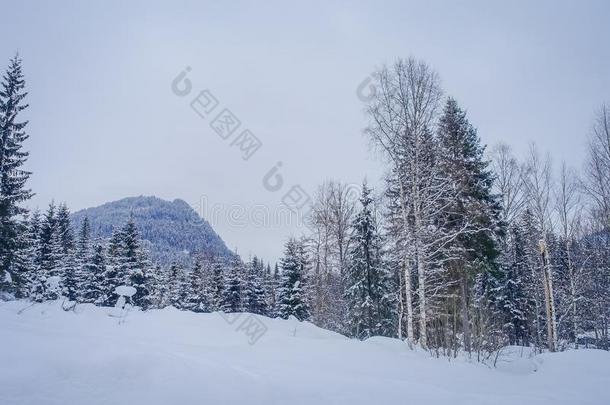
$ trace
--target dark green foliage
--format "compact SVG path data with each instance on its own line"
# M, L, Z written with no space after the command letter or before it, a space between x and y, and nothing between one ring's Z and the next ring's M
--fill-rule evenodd
M17 252L24 248L25 241L23 235L26 231L24 222L19 218L28 211L20 205L32 197L31 191L25 187L31 173L22 169L28 157L28 153L22 149L24 141L28 139L25 129L27 122L19 119L21 113L28 105L24 103L26 94L21 64L21 60L18 55L10 60L8 69L3 76L0 91L0 286L7 274L16 269L20 266L14 263ZM19 275L15 275L15 281L20 280Z

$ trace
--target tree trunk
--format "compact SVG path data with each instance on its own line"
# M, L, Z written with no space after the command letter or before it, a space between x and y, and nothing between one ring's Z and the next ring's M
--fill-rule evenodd
M412 292L410 268L408 259L405 254L403 266L405 289L405 302L407 313L407 341L410 347L414 342L413 319ZM404 232L408 232L408 224L406 204L406 199L401 177L398 178L400 192L401 208L403 222Z
M557 335L556 320L553 287L552 272L547 249L546 241L543 239L540 244L540 249L543 262L543 278L544 288L545 304L547 320L547 342L549 351L554 352L557 350Z
M461 284L461 316L462 328L464 339L464 348L470 355L471 351L471 332L469 315L467 299L468 287L468 283L467 276L464 271L462 271Z
M425 278L425 268L418 246L417 251L418 251L417 256L418 280L418 293L420 309L420 317L419 321L420 331L419 343L423 349L427 349L427 320L426 307L427 305L426 300L425 287L426 283Z
M570 242L566 237L566 252L568 265L568 269L570 277L570 291L572 302L572 314L573 320L572 320L574 332L574 344L576 349L578 349L578 330L577 307L577 303L575 283L575 277L573 265L571 255L571 246Z

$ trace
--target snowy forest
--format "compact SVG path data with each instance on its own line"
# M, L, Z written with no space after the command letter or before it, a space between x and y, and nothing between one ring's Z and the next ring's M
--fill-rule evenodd
M254 257L198 255L189 269L177 263L166 267L152 262L133 220L128 221L107 239L92 238L88 219L72 224L68 205L51 203L43 213L24 208L33 193L28 187L27 121L22 118L27 105L27 90L20 57L12 58L2 77L0 93L0 290L2 299L59 300L67 312L82 303L113 307L119 285L136 288L128 304L147 310L173 306L181 310L199 312L245 312L287 319L292 316L360 340L375 336L395 337L444 357L465 352L480 360L509 344L553 351L584 347L610 348L610 107L600 106L590 134L579 134L588 148L587 164L577 171L543 153L543 145L531 144L527 156L515 157L508 143L486 147L457 97L444 94L437 72L424 62L409 57L382 68L373 76L376 90L365 106L369 122L365 133L373 152L386 163L386 176L375 189L363 181L359 198L351 198L348 185L338 180L324 180L315 194L306 232L287 239L282 259L276 264Z

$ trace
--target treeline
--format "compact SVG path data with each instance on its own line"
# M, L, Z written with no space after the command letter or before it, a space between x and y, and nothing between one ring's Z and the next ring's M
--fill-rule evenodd
M190 269L177 264L161 267L151 262L132 219L116 230L108 240L92 239L86 217L74 232L67 206L51 204L44 215L20 207L33 195L25 186L30 173L21 169L29 154L22 150L27 122L17 119L26 105L20 58L15 57L3 78L0 99L0 236L0 291L7 297L27 298L37 301L62 298L68 309L80 302L108 306L117 303L117 286L135 287L130 303L143 309L172 307L194 311L250 312L267 316L294 317L361 339L376 335L396 337L443 355L455 356L460 350L485 356L510 343L554 351L583 345L609 349L610 282L610 110L603 106L589 138L587 165L581 175L563 165L555 172L548 157L542 157L533 145L522 162L504 144L487 151L463 108L451 97L445 99L436 73L424 63L410 58L381 69L375 76L375 90L367 106L370 121L366 133L387 162L387 175L381 189L374 192L365 183L356 197L351 186L328 180L316 190L306 236L288 239L280 264L273 267L254 257L245 262L237 256L226 258L199 255Z
M437 74L425 63L410 58L381 69L375 76L375 90L367 107L370 122L366 132L375 147L385 156L388 169L384 188L373 199L365 186L359 204L350 197L351 187L331 180L320 186L313 205L312 232L307 238L312 288L312 318L317 324L362 338L379 334L398 337L445 355L455 355L461 350L482 355L509 344L532 345L552 351L583 345L609 349L610 282L610 109L602 107L589 140L587 167L581 175L563 165L555 173L549 157L542 157L533 144L524 160L519 162L505 144L488 152L456 99L443 97Z
M72 308L78 303L90 303L102 306L114 306L118 301L117 286L132 286L137 292L128 299L128 303L145 310L173 306L179 309L201 312L223 311L228 312L247 312L271 316L282 313L275 303L283 298L280 289L282 281L276 266L273 270L255 256L246 263L236 256L229 258L222 256L196 256L192 268L187 269L178 264L162 267L151 262L148 253L144 248L134 221L130 219L121 227L116 229L108 240L92 240L88 217L84 218L77 233L73 231L69 211L65 204L57 206L53 202L42 216L37 210L23 221L24 230L14 259L17 264L11 271L11 282L4 288L18 298L28 298L36 302L63 299L65 308Z

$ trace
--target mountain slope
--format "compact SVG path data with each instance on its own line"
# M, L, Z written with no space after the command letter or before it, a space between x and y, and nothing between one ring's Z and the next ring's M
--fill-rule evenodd
M433 358L429 353L419 350L411 351L402 341L386 338L373 338L363 342L349 339L304 322L257 317L267 331L253 344L249 344L247 332L254 332L253 328L244 323L251 315L243 314L231 323L218 313L200 314L178 311L172 308L143 312L134 309L119 319L113 309L80 304L74 312L62 311L60 301L37 304L21 301L0 303L0 319L2 342L0 346L0 403L13 405L54 404L147 404L251 404L331 404L368 405L372 404L535 405L598 405L610 403L610 396L606 388L610 382L610 353L598 350L582 350L539 355L532 358L501 358L502 369L491 369L479 363L469 363L460 359Z
M179 199L169 202L156 197L149 197L142 196L125 198L117 201L107 203L97 207L85 209L72 214L72 220L77 230L86 215L90 220L93 237L109 238L113 229L121 226L132 216L151 254L152 259L157 263L166 265L174 261L188 263L193 254L198 253L227 257L233 254L206 220L201 218L187 203Z

